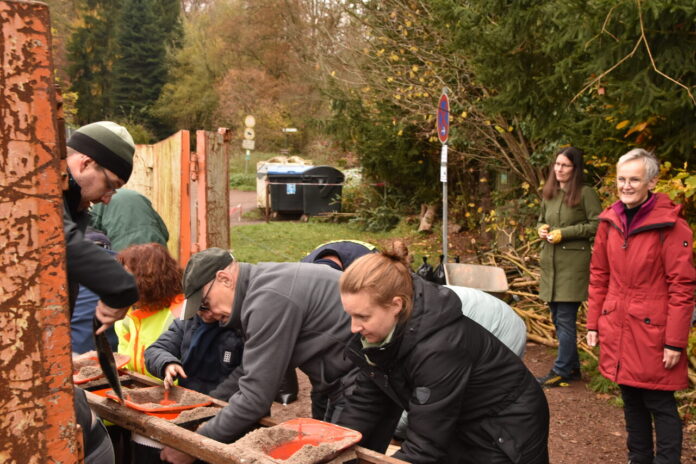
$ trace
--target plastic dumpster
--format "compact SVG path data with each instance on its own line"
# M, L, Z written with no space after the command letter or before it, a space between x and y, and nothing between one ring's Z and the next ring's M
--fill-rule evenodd
M256 180L257 202L257 207L262 208L266 208L266 184L268 171L278 171L278 168L283 166L304 167L312 167L313 163L311 160L306 160L298 156L293 156L289 157L283 156L275 156L267 160L258 162L256 168Z
M304 209L303 200L303 186L298 184L303 183L303 173L312 167L295 165L282 165L274 167L267 172L268 181L271 182L270 189L271 211L279 213L303 213Z
M303 173L302 177L305 184L314 184L312 185L303 185L303 211L306 216L313 216L321 213L330 212L339 212L341 207L340 198L342 191L342 185L336 185L344 182L345 176L338 170L332 167L326 166L311 167Z

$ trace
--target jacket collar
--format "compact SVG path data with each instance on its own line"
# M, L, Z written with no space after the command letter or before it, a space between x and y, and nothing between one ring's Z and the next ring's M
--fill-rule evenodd
M640 205L638 210L633 217L630 226L628 224L627 206L620 201L615 202L611 207L617 215L620 221L623 230L628 230L629 235L632 230L637 229L644 220L654 208L656 201L655 195L649 192L649 198Z
M74 179L69 170L68 171L68 189L63 192L65 201L69 212L71 217L74 218L78 217L80 213L79 208L82 199L81 192L81 188L75 179Z
M660 193L654 193L650 199L643 204L631 223L630 230L626 229L626 218L624 206L623 202L617 201L600 214L599 218L612 223L627 236L635 234L645 230L663 227L672 227L676 222L682 211L682 205L674 204L666 194Z
M350 344L350 350L355 358L358 352L368 356L372 362L387 371L398 364L398 360L408 355L421 341L437 331L464 317L461 311L461 301L455 293L446 288L426 281L412 273L414 291L413 296L414 305L411 316L404 324L398 324L391 342L383 346L362 349L359 333L354 336Z

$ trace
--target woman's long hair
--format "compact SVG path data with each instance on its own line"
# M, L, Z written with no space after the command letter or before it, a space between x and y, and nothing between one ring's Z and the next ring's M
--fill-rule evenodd
M177 263L169 254L167 248L157 243L150 243L139 245L134 245L127 248L118 253L116 259L134 275L139 293L138 307L145 309L161 309L169 306L174 298L182 292L182 272Z
M404 304L399 316L399 322L405 322L410 317L413 305L413 283L409 266L405 262L404 257L398 251L384 252L367 254L354 261L341 277L339 283L341 293L353 294L363 292L368 292L374 303L381 307L385 307L392 303L394 297L399 296Z
M558 155L563 155L570 160L573 166L573 172L571 178L566 186L564 202L569 206L574 206L580 203L584 176L583 150L571 146L563 149L557 153L550 167L548 176L542 192L542 195L545 200L552 200L561 188L555 176L554 167Z

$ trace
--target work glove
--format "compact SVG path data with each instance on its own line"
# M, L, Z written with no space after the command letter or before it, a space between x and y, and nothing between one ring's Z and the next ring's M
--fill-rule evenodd
M549 243L556 244L560 242L562 238L561 232L558 228L554 230L550 231L547 236L547 239Z
M547 237L550 226L547 224L542 224L538 229L538 234L541 239L545 240Z

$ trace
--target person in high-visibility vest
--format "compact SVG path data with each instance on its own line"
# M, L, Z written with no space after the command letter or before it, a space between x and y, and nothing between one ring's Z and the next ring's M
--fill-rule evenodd
M162 333L168 329L171 323L179 314L184 301L182 290L182 272L177 263L169 254L166 247L156 243L130 246L118 253L117 260L130 272L135 276L141 298L133 305L124 319L116 323L115 327L119 340L118 352L131 357L126 369L157 378L148 372L145 366L144 355L146 348L159 338Z

